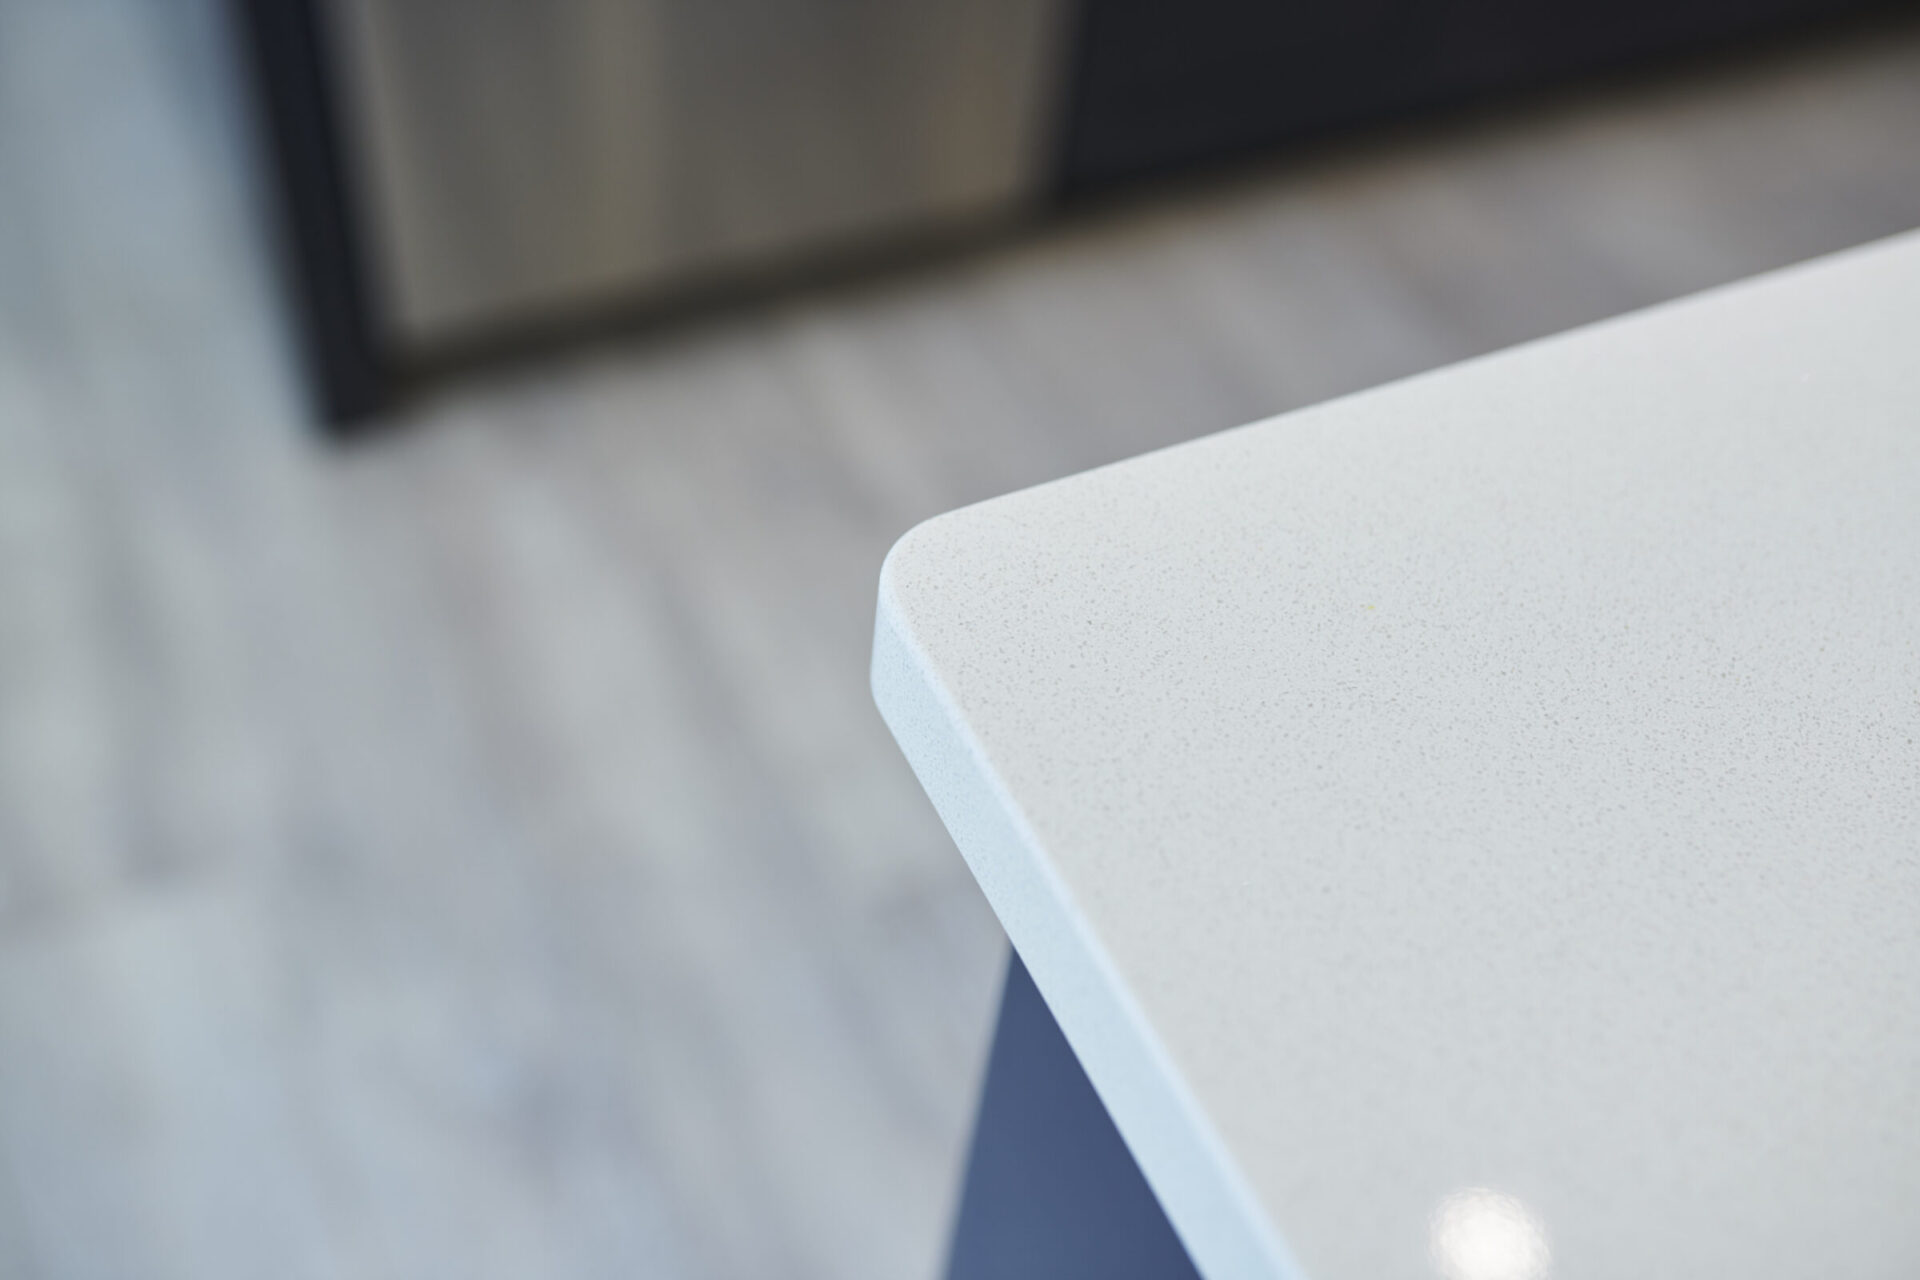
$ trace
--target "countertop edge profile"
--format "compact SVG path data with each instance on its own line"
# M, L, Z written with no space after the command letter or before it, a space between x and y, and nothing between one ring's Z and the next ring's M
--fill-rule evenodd
M965 721L914 633L897 589L898 562L955 512L918 525L894 544L880 575L870 679L874 702L1050 1008L1198 1269L1212 1280L1308 1280L1180 1074Z

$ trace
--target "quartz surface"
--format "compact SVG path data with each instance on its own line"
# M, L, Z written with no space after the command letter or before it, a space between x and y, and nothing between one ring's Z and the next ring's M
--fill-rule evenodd
M883 713L1205 1274L1325 1280L1915 1276L1920 1260L1920 236L1908 236L966 508L918 526L895 546L881 575L873 683Z

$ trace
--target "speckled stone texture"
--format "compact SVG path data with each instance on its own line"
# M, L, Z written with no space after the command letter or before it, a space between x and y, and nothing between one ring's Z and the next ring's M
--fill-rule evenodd
M1415 1277L1887 1277L1920 1275L1920 235L1905 237L957 511L903 537L882 574L873 682L879 705L1198 1262L1208 1276Z

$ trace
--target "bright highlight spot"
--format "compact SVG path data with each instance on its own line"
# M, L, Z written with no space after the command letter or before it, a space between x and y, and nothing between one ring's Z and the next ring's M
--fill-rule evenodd
M1447 1195L1434 1210L1431 1223L1430 1250L1435 1267L1446 1280L1547 1280L1551 1260L1543 1225L1524 1203L1512 1196L1484 1188L1469 1188Z

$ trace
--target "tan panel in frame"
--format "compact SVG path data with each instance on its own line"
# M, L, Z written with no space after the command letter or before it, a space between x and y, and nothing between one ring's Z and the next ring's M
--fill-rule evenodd
M402 349L421 350L476 330L582 310L871 239L982 220L1015 208L1039 186L1046 115L1057 70L1063 0L549 0L328 0L387 324Z

